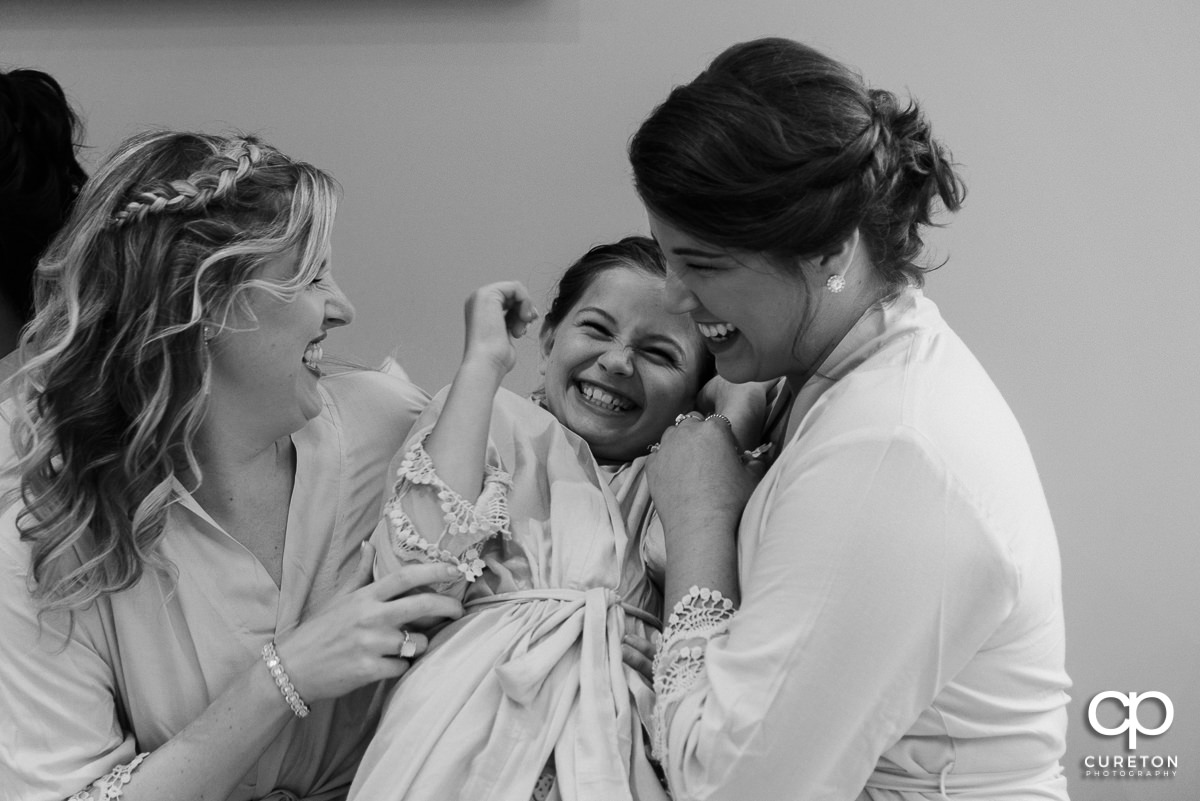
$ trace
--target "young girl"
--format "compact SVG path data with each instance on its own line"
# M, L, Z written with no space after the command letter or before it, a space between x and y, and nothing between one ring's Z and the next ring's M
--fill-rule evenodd
M394 692L352 788L351 798L372 799L566 799L666 799L661 783L647 758L642 735L654 698L645 678L621 661L625 633L644 638L659 624L664 546L643 477L644 456L666 428L692 409L712 363L692 322L668 310L662 256L653 240L633 237L593 249L566 272L540 333L545 390L536 403L499 388L517 358L513 342L537 316L523 286L512 282L480 288L468 301L465 356L450 387L439 394L416 424L398 462L396 490L374 535L377 575L414 561L442 561L458 567L462 578L438 588L465 600L467 616L438 633L426 654ZM754 393L740 393L720 411L749 431L756 426Z

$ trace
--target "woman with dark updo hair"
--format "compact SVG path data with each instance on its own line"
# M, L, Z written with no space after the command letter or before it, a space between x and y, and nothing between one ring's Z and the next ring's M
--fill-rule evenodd
M647 471L667 539L665 604L674 608L655 661L655 743L675 799L928 799L932 798L1067 799L1060 761L1065 745L1067 694L1059 552L1043 490L1021 428L984 370L922 292L922 233L939 208L958 210L966 190L917 105L868 86L849 68L796 41L764 39L731 46L689 85L677 87L640 128L629 145L636 185L668 264L669 304L690 315L715 357L718 374L733 383L781 379L781 392L768 424L777 455L765 477L741 462L722 421L686 417L665 433Z

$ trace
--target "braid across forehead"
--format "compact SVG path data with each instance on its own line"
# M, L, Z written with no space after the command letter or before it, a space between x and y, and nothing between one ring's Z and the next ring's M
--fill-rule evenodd
M25 362L15 378L14 396L18 409L12 437L21 463L22 495L30 510L21 535L36 544L31 563L41 608L75 610L138 582L146 565L157 564L156 548L179 476L199 475L193 444L206 413L212 369L211 349L205 346L204 328L225 325L258 289L286 299L309 284L326 262L336 205L336 183L325 171L291 158L252 136L150 130L128 138L99 166L81 190L69 218L38 265L37 314L22 334ZM294 274L264 276L262 267L282 258L295 263ZM92 555L82 566L72 559L80 542ZM251 313L236 321L256 324Z
M100 363L119 366L124 375L153 378L162 367L153 363L160 348L170 352L172 363L191 362L188 368L196 376L204 369L203 351L195 348L203 324L222 321L251 288L260 286L283 297L307 284L327 258L336 202L336 184L330 176L309 164L291 158L251 135L228 136L191 132L151 131L132 136L102 163L82 191L70 218L39 264L38 307L45 309L31 329L31 345L65 364L59 349L81 347L77 365ZM259 267L283 255L296 260L295 274L281 281L259 279Z
M264 151L257 142L245 139L232 139L225 150L208 161L203 168L184 179L177 179L161 185L136 191L135 198L114 214L112 222L117 227L144 219L149 215L168 213L202 213L212 202L235 196L239 182L249 176L262 160Z

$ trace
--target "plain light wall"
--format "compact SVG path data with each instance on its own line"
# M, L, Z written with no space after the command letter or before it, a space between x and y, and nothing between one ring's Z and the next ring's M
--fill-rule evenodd
M1075 800L1200 798L1200 588L1200 436L1195 307L1200 294L1200 5L1190 2L806 2L802 0L347 0L328 2L270 0L0 1L0 67L32 66L55 74L86 120L89 165L128 134L147 126L258 131L283 150L332 171L345 188L335 240L336 277L357 305L357 322L332 336L328 348L373 364L393 349L418 383L433 391L449 380L461 352L461 302L474 286L506 276L524 280L542 301L559 271L591 245L647 229L629 179L625 148L631 133L674 84L689 80L725 45L764 34L797 37L859 68L872 84L916 96L962 166L970 191L965 209L930 238L932 258L950 262L929 278L928 291L993 376L1025 427L1056 519L1063 558L1069 670L1074 680L1066 770ZM1123 754L1122 738L1100 737L1086 725L1088 700L1104 690L1165 692L1174 702L1175 724L1158 738L1141 737L1137 753L1180 756L1174 779L1084 779L1082 761L1089 754ZM536 380L536 350L530 342L508 385L527 390ZM1148 705L1143 725L1158 722Z

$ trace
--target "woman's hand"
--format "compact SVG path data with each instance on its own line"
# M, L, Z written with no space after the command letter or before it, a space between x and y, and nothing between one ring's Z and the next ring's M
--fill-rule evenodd
M663 526L666 549L666 572L663 596L665 609L672 609L693 585L720 592L735 604L739 603L736 538L743 509L761 474L761 467L742 464L740 450L728 425L718 418L706 420L698 411L679 417L676 425L663 433L658 450L648 458L646 469L650 491Z
M428 647L427 637L412 628L419 624L428 624L428 618L456 619L464 613L458 600L433 593L405 594L416 588L447 581L460 575L455 568L440 563L402 566L393 573L369 585L375 549L364 543L358 569L330 604L319 613L277 640L277 652L298 692L305 701L339 697L368 683L401 676L410 668L410 658L401 658L400 653L407 642L414 658Z
M718 418L706 419L694 411L663 433L658 450L647 460L647 474L651 495L664 526L668 555L694 532L719 532L728 537L734 537L744 507L763 472L760 464L743 465L740 458L740 448L727 424Z
M742 449L752 449L760 444L766 419L768 394L775 381L759 382L733 383L718 375L707 382L697 395L697 408L706 414L719 413L729 420L736 440Z
M625 664L640 674L650 686L653 686L653 663L661 637L656 630L649 639L633 633L626 632L622 640L622 659Z
M515 340L521 338L538 315L527 289L518 282L509 281L489 284L473 292L465 303L466 335L463 364L486 364L498 371L501 377L509 372L515 364L517 356Z

